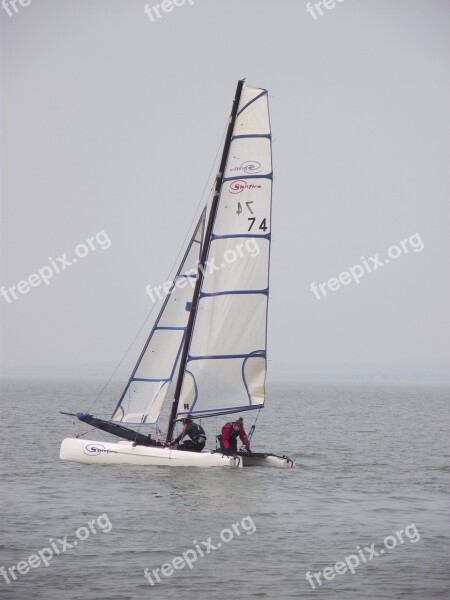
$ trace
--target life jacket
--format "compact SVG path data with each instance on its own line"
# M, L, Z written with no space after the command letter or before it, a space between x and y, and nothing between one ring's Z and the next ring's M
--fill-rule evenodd
M186 433L190 437L193 442L200 444L206 442L206 435L204 430L201 425L195 423L191 423Z

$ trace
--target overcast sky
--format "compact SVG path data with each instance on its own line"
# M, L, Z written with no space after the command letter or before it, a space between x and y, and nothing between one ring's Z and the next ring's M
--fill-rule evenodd
M8 0L1 11L2 127L2 267L0 285L10 288L50 263L49 257L74 256L74 247L103 230L112 244L91 242L97 248L50 280L9 301L0 296L2 320L2 368L6 374L42 372L81 373L112 369L122 357L152 305L144 286L164 283L194 215L220 143L238 78L269 90L275 174L269 344L273 372L305 377L334 375L450 379L449 334L450 114L450 3L446 0L345 0L309 14L303 0L195 0L157 18L153 12L145 14L143 0L34 0L14 9ZM331 292L314 294L309 285L324 283L377 254L385 265ZM401 255L385 263L391 245L401 248Z

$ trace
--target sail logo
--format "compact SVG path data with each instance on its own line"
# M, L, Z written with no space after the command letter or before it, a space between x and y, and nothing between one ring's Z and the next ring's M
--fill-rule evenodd
M236 194L240 193L245 190L253 190L260 189L263 187L262 186L258 184L248 183L247 181L243 180L236 180L232 182L231 181L230 187L229 189L232 194Z
M92 456L97 456L101 454L102 452L105 453L117 453L117 451L111 450L106 449L102 444L87 444L83 452L87 455Z
M251 160L243 162L240 166L238 166L231 169L230 168L230 172L242 172L246 174L256 174L262 172L262 166L260 162Z

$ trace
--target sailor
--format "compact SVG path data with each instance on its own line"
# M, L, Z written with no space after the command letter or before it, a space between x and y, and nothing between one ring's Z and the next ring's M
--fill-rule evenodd
M197 452L201 452L205 446L206 438L205 432L201 425L194 423L190 417L188 417L183 420L184 425L181 434L170 443L170 445L177 445L185 436L189 436L191 440L187 440L178 446L178 450L185 450Z
M228 422L223 426L221 436L219 436L222 451L227 454L237 453L237 440L238 436L248 452L250 452L250 443L243 427L243 418L239 417L235 422Z

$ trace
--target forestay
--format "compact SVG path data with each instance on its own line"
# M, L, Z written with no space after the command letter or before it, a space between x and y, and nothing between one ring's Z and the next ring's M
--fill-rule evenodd
M208 252L206 273L203 278L184 374L177 415L205 416L260 408L264 404L265 392L267 312L268 308L272 178L271 140L267 90L244 86L240 100Z
M173 378L184 339L197 273L199 259L201 252L206 210L204 210L167 296L157 319L126 387L112 416L112 420L129 423L155 423L159 416L171 382Z

